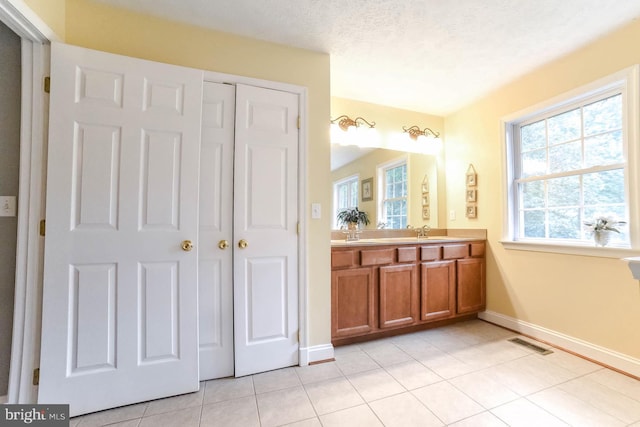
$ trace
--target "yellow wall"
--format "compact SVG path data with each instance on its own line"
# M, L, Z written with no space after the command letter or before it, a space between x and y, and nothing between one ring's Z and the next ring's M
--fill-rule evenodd
M143 15L85 0L66 0L66 43L113 53L196 68L300 85L308 88L308 152L307 187L308 201L321 203L327 213L330 205L329 126L330 96L329 55L254 40ZM312 220L308 217L307 261L309 282L309 311L310 345L324 344L330 342L330 218L326 215L320 220Z
M23 0L25 4L35 12L56 34L61 40L65 40L65 10L66 0Z
M408 163L409 177L409 223L415 227L421 227L424 223L436 228L443 223L445 216L445 177L443 167L443 152L438 155L410 154ZM359 116L376 123L375 127L383 142L394 138L403 133L402 126L408 127L416 125L423 129L427 127L441 134L441 139L445 140L443 129L445 120L441 117L418 112L336 97L331 97L331 117L335 118L341 115L347 115L352 119ZM372 223L369 228L375 227L377 223L375 199L378 193L376 181L376 165L398 157L403 154L386 150L387 152L375 152L365 157L356 164L346 165L332 173L332 181L360 172L360 179L374 178L374 201L368 202L361 202L361 210L368 211ZM432 219L428 221L422 221L421 184L425 174L429 174L430 182L430 191L433 195L431 203Z
M640 359L640 288L637 281L633 280L626 264L616 259L505 250L499 242L502 236L504 216L504 189L501 162L501 118L640 62L640 50L636 47L640 36L640 21L636 21L628 26L590 45L521 78L445 119L446 137L447 207L458 211L457 220L447 222L450 228L487 228L490 247L487 270L487 309L559 332ZM469 163L474 163L478 173L478 220L464 219L464 204L465 172Z

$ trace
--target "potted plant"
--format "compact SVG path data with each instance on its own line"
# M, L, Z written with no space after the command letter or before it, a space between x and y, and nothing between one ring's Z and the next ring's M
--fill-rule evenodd
M596 246L606 246L609 241L611 232L620 233L619 226L626 224L626 222L617 220L611 217L599 216L592 221L585 221L584 224L587 229L593 234Z
M347 226L348 229L356 229L360 225L367 226L370 222L367 212L361 211L356 207L342 210L337 214L337 218L338 224Z

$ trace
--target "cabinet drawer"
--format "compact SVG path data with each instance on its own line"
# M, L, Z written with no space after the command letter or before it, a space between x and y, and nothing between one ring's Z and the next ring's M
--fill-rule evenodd
M474 257L484 257L485 255L485 243L471 243L470 248L471 246L471 256Z
M420 248L421 252L420 258L422 261L426 261L441 260L441 246L424 246Z
M449 245L443 246L443 259L451 259L464 258L469 256L469 244L453 244Z
M357 264L357 251L332 251L331 258L331 266L334 268L342 268L356 266Z
M387 248L389 249L367 250L361 250L361 265L366 266L372 265L376 265L389 264L395 261L395 248Z
M417 261L417 251L416 247L401 247L397 249L398 255L398 262L413 262Z

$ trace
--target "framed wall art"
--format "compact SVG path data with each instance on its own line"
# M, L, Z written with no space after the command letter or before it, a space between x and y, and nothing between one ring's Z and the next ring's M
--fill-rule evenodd
M367 178L369 179L362 180L361 187L362 201L372 201L373 199L373 178Z

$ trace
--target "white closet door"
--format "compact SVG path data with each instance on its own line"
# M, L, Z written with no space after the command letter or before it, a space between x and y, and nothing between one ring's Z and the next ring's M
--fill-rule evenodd
M298 364L298 238L297 231L298 215L297 172L298 156L298 96L290 93L242 85L236 85L236 131L234 193L234 310L235 332L235 374L240 376Z
M47 187L47 231L45 249L41 375L38 400L43 403L69 403L72 415L198 390L197 230L199 161L203 72L54 43L52 48L51 75L52 82ZM192 240L196 249L183 251L181 241Z
M233 275L232 271L233 253L233 217L233 161L235 114L235 86L209 82L205 82L203 92L203 116L200 166L199 259L199 323L200 381L234 375L233 329Z

